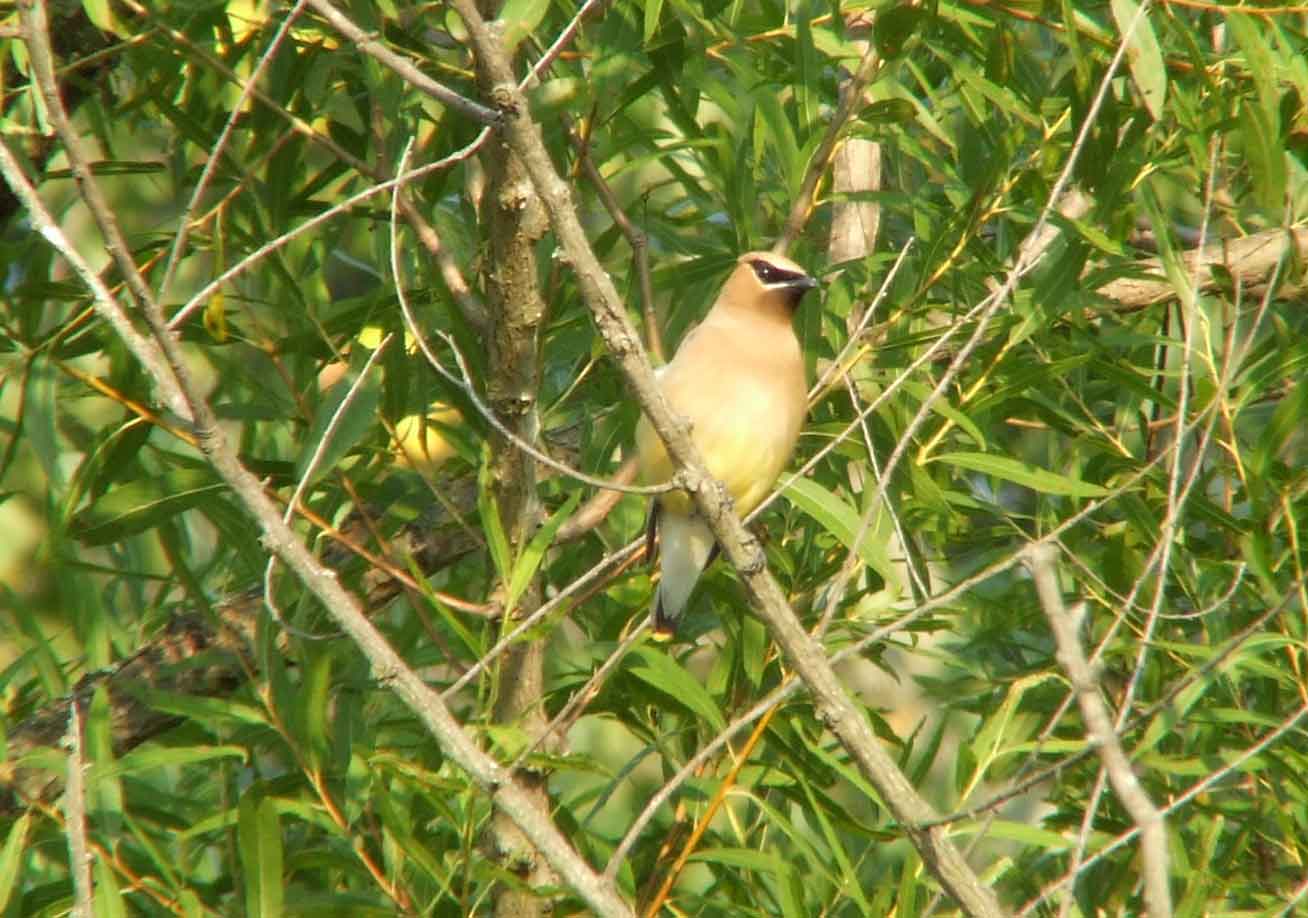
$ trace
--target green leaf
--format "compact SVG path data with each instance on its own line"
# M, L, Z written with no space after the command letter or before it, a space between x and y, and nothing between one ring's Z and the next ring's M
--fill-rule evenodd
M814 794L807 780L800 782L809 805L809 811L819 824L827 844L828 850L839 868L841 880L840 885L850 896L864 914L871 914L871 907L862 890L858 874L851 860L840 835L835 829L827 815L827 811Z
M581 491L573 492L566 501L540 528L515 562L509 582L505 604L506 611L512 610L538 570L547 550L552 544L556 533L566 519L570 517L580 500Z
M498 17L503 26L503 42L505 53L511 53L523 39L535 32L549 9L550 0L507 0Z
M83 0L82 5L89 21L97 28L102 31L116 36L121 39L128 39L132 33L131 29L123 25L116 15L109 0Z
M201 745L177 747L160 747L145 745L125 753L108 773L122 775L146 772L161 768L200 764L223 758L234 758L246 762L248 749L241 746L219 746Z
M812 479L800 478L787 483L784 492L787 498L816 521L851 551L856 551L863 562L878 574L889 588L897 592L901 587L897 570L890 560L875 515L862 539L858 539L862 521L860 515L847 503Z
M381 383L377 374L373 373L359 384L351 402L342 411L342 407L358 374L354 373L334 385L319 406L303 447L297 459L295 473L297 480L303 478L311 462L314 462L309 485L335 470L340 461L368 434L375 429L381 394Z
M146 161L132 161L100 160L90 164L90 169L93 175L100 176L112 176L142 174L157 174L165 171L167 167L162 162ZM44 175L45 180L57 178L63 179L72 178L74 174L71 169L56 169L47 171Z
M632 675L694 712L719 731L725 728L725 721L719 707L697 679L692 676L671 657L660 649L648 646L637 646L632 650L633 661L630 668Z
M766 130L756 126L755 141L756 154L770 150L783 165L784 177L788 187L797 188L802 181L805 164L800 155L798 141L791 124L775 93L767 86L756 95L756 111L766 123Z
M232 726L267 727L268 723L264 708L247 704L228 698L212 698L182 695L175 692L156 692L137 686L132 689L134 695L152 710L191 719L210 730Z
M119 887L117 877L113 868L107 858L95 857L93 867L93 882L94 886L93 913L97 918L128 918L126 900Z
M6 910L14 891L26 848L27 837L31 822L33 810L27 809L12 824L6 837L4 846L0 853L0 914Z
M1141 95L1142 101L1156 122L1162 118L1167 94L1167 77L1166 66L1150 19L1147 14L1140 17L1128 39L1127 58L1132 79ZM1140 7L1136 0L1112 0L1111 7L1120 35L1125 39Z
M744 868L748 870L783 876L792 869L785 860L776 855L745 848L734 847L732 848L706 848L694 853L689 860Z
M238 842L242 866L245 893L246 915L250 918L281 918L283 903L282 863L283 847L276 802L258 791L249 790L242 798L239 805Z
M477 505L482 528L491 557L501 581L507 586L513 566L511 549L501 519L498 504L492 489L489 454L485 452L479 473L478 486L479 490Z
M1093 498L1104 496L1109 493L1105 488L1077 479L1057 474L1022 461L1006 457L982 453L956 452L936 455L928 460L986 474L1015 483L1039 492L1072 497Z
M903 5L879 12L874 23L874 38L879 54L888 61L901 56L906 45L928 14L922 7Z
M1233 10L1223 15L1223 20L1230 31L1244 59L1244 69L1256 89L1260 108L1267 113L1276 112L1279 106L1278 74L1284 72L1265 37L1266 30L1260 22L1249 15Z
M912 101L901 98L890 98L878 101L866 106L859 112L856 120L851 121L849 131L854 134L860 134L856 127L860 124L907 124L916 118L917 110ZM882 136L882 132L874 131L866 135L875 138Z
M643 35L643 43L648 46L658 30L663 6L663 0L644 0Z
M89 506L75 514L69 525L69 534L86 546L110 544L152 528L221 493L225 488L209 470L173 468L158 476L139 478L110 490Z
M1007 839L1051 852L1065 851L1071 844L1070 840L1061 833L1024 823L1001 819L984 820L984 827L963 824L958 827L959 834L964 835L981 830L987 837L992 833L997 838Z
M796 68L799 78L793 88L798 112L798 124L801 132L822 131L826 126L819 123L816 90L820 83L818 55L814 42L810 13L811 7L807 4L801 4L797 9L795 21L796 33Z
M21 418L27 444L33 449L48 480L49 490L56 495L63 490L64 474L60 464L61 449L58 431L60 404L58 397L56 371L48 360L38 359L28 365L25 380L28 389L24 402L24 411Z
M1245 158L1252 176L1257 204L1267 216L1279 219L1284 211L1287 179L1284 149L1281 141L1276 112L1269 114L1256 104L1244 104L1240 110L1239 123L1245 148Z

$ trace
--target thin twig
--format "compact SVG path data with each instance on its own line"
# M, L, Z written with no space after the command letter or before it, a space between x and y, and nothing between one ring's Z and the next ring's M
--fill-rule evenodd
M524 618L507 634L503 635L491 649L482 655L462 676L443 691L441 697L448 700L494 661L501 654L521 638L523 634L577 593L594 582L611 567L622 562L643 549L643 539L637 539L604 557L589 570L528 616Z
M159 283L157 296L162 300L166 295L185 247L195 212L224 154L227 143L246 104L252 96L255 87L308 0L296 0L295 4L283 17L280 25L242 87L241 95L232 107L220 133L208 153L206 163L178 222L178 229L169 251L162 278Z
M592 159L585 141L575 131L572 120L564 113L563 122L567 135L577 153L582 170L594 188L604 208L621 232L631 249L641 297L641 308L647 348L658 364L667 363L662 334L653 292L648 253L649 243L648 235L633 223L624 211L615 194Z
M1263 738L1231 762L1200 780L1174 799L1160 813L1165 817L1175 812L1198 796L1207 792L1219 781L1242 768L1244 764L1259 755L1296 726L1308 713L1308 704L1305 704ZM1082 862L1075 873L1070 871L1047 886L1035 897L1021 907L1014 918L1023 918L1039 907L1048 898L1095 864L1113 852L1134 840L1141 830L1138 825L1119 835Z
M434 332L450 350L459 369L458 375L444 366L434 352L417 322L400 280L398 235L396 231L395 207L393 203L391 226L391 252L392 270L395 274L397 295L406 327L429 364L446 380L460 389L483 417L500 435L540 463L560 473L590 486L629 494L650 495L666 493L674 489L675 485L670 482L649 486L629 485L588 475L548 455L510 430L484 402L475 387L466 362L452 335L438 328ZM412 138L402 154L400 172L404 173L404 167L412 142Z
M444 105L483 125L493 126L500 120L497 112L459 94L429 77L408 60L373 37L374 33L366 32L326 0L308 0L309 5L327 20L331 26L351 41L355 49L375 59L412 86Z
M250 269L253 265L281 249L300 236L337 217L341 216L360 204L380 194L388 192L431 173L449 167L474 155L490 135L489 129L484 129L470 143L441 159L375 184L360 191L271 240L248 254L240 261L220 274L199 290L173 315L168 324L170 328L176 328L183 323L197 310L203 307L210 297L230 280Z
M463 22L483 71L491 76L491 94L504 116L504 139L521 159L544 204L562 251L576 274L580 292L623 376L678 468L677 478L691 495L747 589L753 603L788 660L812 691L818 713L898 818L929 869L969 914L991 916L1003 914L991 889L983 885L944 832L920 832L915 826L934 815L932 807L920 796L874 734L863 712L855 705L826 660L820 644L803 629L769 569L760 544L744 528L720 484L711 479L683 421L675 415L655 381L653 369L614 286L591 247L564 182L558 174L497 39L472 0L450 0Z
M1172 913L1165 824L1162 815L1142 787L1121 744L1108 709L1099 693L1099 687L1077 634L1079 615L1065 609L1054 563L1057 551L1046 542L1029 550L1029 563L1042 606L1058 646L1057 657L1072 684L1090 740L1097 749L1115 792L1140 831L1146 905L1151 918L1168 918Z
M635 644L644 636L649 624L647 617L636 620L634 628L618 645L550 722L538 737L511 763L510 768L516 770L528 756L537 750L553 735L565 736L572 725L584 712L586 707L598 694L604 682Z
M369 356L364 366L333 413L302 474L287 504L282 519L283 524L289 525L302 501L303 494L313 480L320 464L350 406L365 383L372 367L393 340L394 332L386 336ZM288 624L276 602L274 578L277 561L276 554L270 554L264 573L264 603L271 616L280 627L295 635L308 640L332 639L340 635L336 633L318 635L304 631Z
M242 94L254 99L286 121L293 132L322 148L334 158L378 183L389 178L367 162L355 156L302 118L291 112L261 89L254 81L235 72L223 61L195 43L184 33L175 29L155 25L166 41L161 43L165 51L182 48L209 68L240 88ZM476 329L484 329L486 319L480 298L467 282L458 263L442 243L436 231L417 208L406 200L400 204L404 215L436 263L440 276L466 321ZM479 149L490 136L491 128L486 126L470 145L420 170L436 170L463 160ZM134 0L123 0L124 4L140 17L148 18L149 12ZM221 202L198 222L202 223L223 206ZM235 196L245 182L241 182L229 192L228 197ZM274 155L278 145L274 144L263 156L268 158ZM198 304L192 300L187 306L193 310ZM182 320L174 316L173 325Z
M586 0L566 26L560 31L555 40L534 65L529 73L519 84L519 89L525 90L547 70L577 34L584 19L603 4L611 0Z
M754 729L737 755L735 763L718 784L717 788L705 811L699 816L689 837L682 846L675 860L667 869L659 888L643 911L645 918L656 918L677 879L731 790L735 785L740 772L749 761L750 757L777 711L778 707L772 707L760 717Z
M850 78L842 85L839 103L828 124L823 138L809 163L781 233L773 247L774 252L785 254L799 237L814 207L817 188L828 168L842 134L852 116L863 101L864 90L880 69L883 62L879 56L874 42L870 41L858 67Z

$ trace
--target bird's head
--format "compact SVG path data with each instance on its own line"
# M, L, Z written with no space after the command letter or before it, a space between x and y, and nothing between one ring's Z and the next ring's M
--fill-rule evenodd
M778 313L789 319L807 292L817 287L817 281L796 263L783 256L769 252L753 251L740 256L737 267L727 282L727 289L735 304L769 313Z

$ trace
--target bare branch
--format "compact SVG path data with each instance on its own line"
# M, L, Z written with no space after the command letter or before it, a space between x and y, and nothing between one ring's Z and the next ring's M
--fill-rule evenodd
M393 51L364 30L325 0L308 0L309 5L329 22L335 29L352 42L355 48L378 61L413 86L442 104L484 125L493 126L499 117L496 112L447 88L426 75L407 59Z
M67 742L68 749L67 776L64 798L65 824L69 844L70 866L74 889L74 918L93 918L93 899L94 891L91 870L91 858L88 847L87 834L84 778L87 765L84 754L84 731L80 702L75 701L69 708Z
M1308 226L1274 229L1233 240L1221 240L1188 252L1182 257L1197 292L1225 285L1226 279L1214 271L1214 266L1222 266L1233 282L1253 291L1263 289L1286 258L1308 260ZM1136 263L1134 272L1148 276L1119 278L1098 287L1096 292L1128 309L1138 309L1172 300L1176 295L1175 284L1166 278L1161 259L1151 258Z
M781 254L785 254L799 237L815 205L815 197L818 185L826 173L841 137L850 119L862 104L864 90L880 69L883 62L877 53L875 43L869 42L857 70L841 87L839 103L828 124L824 136L808 165L799 190L780 235L772 250Z
M1165 824L1161 813L1148 797L1135 774L1122 746L1077 633L1079 616L1065 609L1054 564L1056 550L1046 543L1033 546L1029 552L1029 563L1042 606L1058 646L1057 658L1069 677L1091 742L1097 747L1112 786L1140 831L1144 878L1144 895L1149 914L1155 918L1167 918L1172 912Z
M801 626L769 571L760 545L743 527L720 485L711 481L682 421L675 416L655 383L653 372L614 285L594 255L573 206L568 189L553 166L528 106L490 29L471 0L452 0L452 5L464 21L476 53L492 79L492 98L504 115L503 127L507 142L521 158L547 210L561 247L577 275L581 293L625 378L679 468L679 476L744 582L755 606L788 659L813 693L819 714L902 822L928 867L970 915L1002 915L994 894L977 879L944 832L918 830L918 824L935 816L873 734L868 721L840 685L819 644Z
M569 139L578 155L582 170L595 189L600 201L627 241L631 249L641 297L641 307L647 348L658 364L667 362L654 296L648 254L649 241L647 234L633 223L623 210L619 201L593 160L584 139L579 136L565 112L563 118Z

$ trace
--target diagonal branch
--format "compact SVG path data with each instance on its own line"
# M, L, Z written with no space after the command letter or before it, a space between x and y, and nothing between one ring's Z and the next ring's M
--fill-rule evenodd
M1144 791L1121 744L1108 709L1099 692L1099 687L1077 635L1077 614L1065 608L1053 562L1056 552L1049 543L1040 543L1029 552L1029 563L1042 606L1058 646L1057 657L1069 677L1091 741L1097 748L1114 790L1140 831L1146 907L1151 918L1166 918L1173 913L1169 886L1166 829L1162 814Z
M839 103L827 126L825 133L809 164L780 235L772 250L785 254L799 237L815 205L815 197L819 183L827 171L848 122L863 101L864 90L881 68L883 60L877 52L875 42L869 42L856 72L841 86Z
M331 26L351 41L357 50L377 60L413 86L439 102L484 125L494 125L498 118L497 112L457 93L432 79L420 70L410 61L392 50L363 29L325 0L308 0L309 5L329 22Z
M189 407L199 444L209 462L260 528L263 543L291 569L368 658L374 678L394 691L438 742L444 753L486 791L497 809L507 814L571 887L599 915L629 916L630 908L579 855L549 817L511 777L509 770L479 748L442 700L402 658L368 619L359 600L341 584L335 573L317 559L284 521L259 481L240 460L208 403L191 381L181 361L178 344L125 248L113 253L120 263L151 327L152 337L135 340L142 350L144 363L167 402ZM57 129L66 148L85 201L113 249L123 238L85 161L78 162L75 135L54 87L44 13L39 1L25 0L23 11L26 38L35 58L44 56L45 68L36 68ZM91 284L97 310L111 319L115 328L130 324L123 309L102 284ZM12 184L24 186L21 193L39 205L39 199L3 145L0 163ZM63 256L74 262L82 260L67 240L56 232L44 234Z
M614 285L591 249L566 186L552 163L536 123L491 30L471 0L451 0L466 26L474 49L491 78L491 98L502 113L504 137L523 162L547 210L561 248L576 273L580 291L623 375L679 468L678 475L743 580L757 610L788 659L813 694L819 714L904 826L927 866L970 915L1002 915L993 893L980 882L945 833L918 827L935 815L877 740L868 721L841 686L819 643L805 632L768 569L760 543L745 530L720 485L710 478L682 420L676 418L656 385L651 366Z

